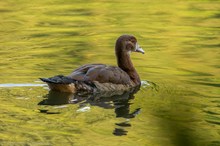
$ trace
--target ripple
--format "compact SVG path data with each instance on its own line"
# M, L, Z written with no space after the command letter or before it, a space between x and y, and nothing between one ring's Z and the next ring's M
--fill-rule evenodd
M151 84L147 81L143 81L145 80L141 81L141 86L146 87L146 86L150 86Z
M77 112L86 112L90 110L90 107L88 106L84 107L83 107L77 110Z
M213 83L203 82L189 81L187 82L191 83L196 84L209 86L216 87L220 87L220 84L216 83Z
M141 83L142 88L145 89L150 87L150 88L155 90L158 91L159 90L159 86L155 83L150 81L144 80L142 80Z
M46 85L47 84L38 84L24 83L19 84L13 83L8 83L4 84L0 84L0 87L42 87Z

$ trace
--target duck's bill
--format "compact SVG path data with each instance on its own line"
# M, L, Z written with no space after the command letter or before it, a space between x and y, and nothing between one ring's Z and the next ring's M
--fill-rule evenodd
M143 54L146 52L141 48L137 48L135 51L135 52L139 52Z
M135 52L139 52L143 54L146 52L137 44L139 43L136 43L135 50Z

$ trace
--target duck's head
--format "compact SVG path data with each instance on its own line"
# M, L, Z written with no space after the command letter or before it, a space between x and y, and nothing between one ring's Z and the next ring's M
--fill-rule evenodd
M117 39L115 48L116 54L120 52L126 52L130 54L132 52L138 52L143 54L146 52L138 45L137 40L133 35L123 35L121 36Z

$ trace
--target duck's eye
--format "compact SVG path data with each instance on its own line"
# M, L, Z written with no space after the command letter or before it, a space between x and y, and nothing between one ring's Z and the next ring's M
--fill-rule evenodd
M126 49L129 50L133 50L135 47L134 43L129 40L126 44Z
M133 45L134 48L136 44L136 41L134 40L130 40L130 41Z

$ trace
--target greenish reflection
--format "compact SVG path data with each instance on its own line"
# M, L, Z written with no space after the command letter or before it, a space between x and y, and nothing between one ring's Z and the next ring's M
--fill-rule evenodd
M219 67L220 42L219 15L220 3L216 0L199 0L195 1L171 0L158 0L154 1L146 0L92 1L67 0L63 1L55 0L34 1L21 0L15 1L5 0L0 2L0 85L0 145L107 145L124 145L128 146L139 145L162 145L166 146L179 145L219 145L220 129L219 123L220 112L219 108L220 102L219 97L220 93L219 86L220 80ZM60 74L68 75L74 69L84 64L91 63L101 63L116 65L114 53L114 44L117 37L123 34L132 34L136 36L140 45L146 50L146 55L132 54L132 60L142 80L148 80L155 84L142 86L133 99L119 99L118 103L123 105L119 110L123 114L116 115L116 100L103 98L100 102L92 98L83 98L75 104L53 105L36 105L44 99L44 96L49 91L40 86L31 86L35 84L43 84L36 79L40 77L48 77ZM85 112L78 112L79 106L89 105L90 109ZM53 99L47 98L45 102L57 102L61 99ZM141 111L135 118L129 118L137 112L140 107ZM39 113L40 108L51 115ZM120 133L124 136L118 137L111 133ZM124 120L128 117L130 121Z

